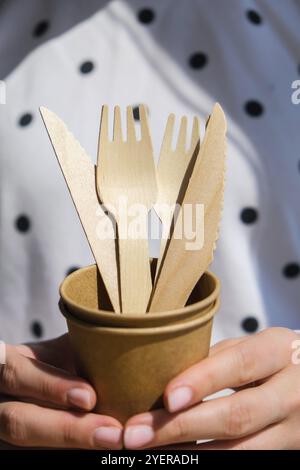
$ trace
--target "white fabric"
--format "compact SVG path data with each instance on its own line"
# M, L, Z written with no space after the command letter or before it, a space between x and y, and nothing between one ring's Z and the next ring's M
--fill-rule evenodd
M90 251L38 112L39 105L46 106L60 115L91 156L95 159L100 110L102 103L125 105L147 103L156 157L158 153L166 118L169 112L192 117L195 112L204 120L211 110L214 102L220 101L228 117L228 154L226 192L220 238L212 269L220 277L222 284L222 305L215 322L214 340L245 334L241 324L245 317L257 317L260 329L272 324L298 328L300 323L300 277L286 280L281 271L286 264L300 261L300 175L298 169L300 141L300 107L291 103L291 83L296 80L300 53L300 3L295 0L232 0L146 1L138 0L98 2L11 0L0 3L0 48L2 77L6 84L7 102L0 109L0 337L11 342L33 340L32 321L41 322L45 339L66 331L65 323L57 308L58 286L70 266L85 266L93 261ZM263 103L265 113L257 118L245 114L244 105L249 99ZM258 209L259 218L255 224L247 225L240 221L240 212L245 206ZM192 69L188 63L190 55L198 51L205 52L209 61L203 69ZM31 33L36 23L48 19L51 26L43 37L33 39ZM15 219L21 214L27 215L31 222L30 230L24 234L15 229ZM144 25L136 17L141 8L151 8L156 13L153 22ZM264 21L256 26L245 17L247 9L255 9ZM18 125L19 117L28 112L33 114L33 122L23 128ZM79 73L80 64L88 60L96 65L90 74Z

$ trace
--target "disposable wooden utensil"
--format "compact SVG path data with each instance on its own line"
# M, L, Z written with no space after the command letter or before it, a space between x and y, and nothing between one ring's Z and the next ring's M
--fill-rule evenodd
M208 121L205 134L193 172L185 193L171 239L167 245L166 251L150 302L150 311L155 312L179 308L184 306L193 288L212 260L217 236L223 201L225 164L226 135L226 122L224 113L220 105L216 104ZM196 250L191 250L189 245L192 240L187 239L184 225L181 238L173 236L179 233L184 211L188 204L193 208L198 204L203 204L204 210L204 242L203 248Z
M118 237L121 295L121 310L127 314L142 313L146 311L152 288L148 247L147 230L147 213L156 201L157 193L156 175L151 140L148 128L146 110L144 106L139 107L141 130L141 139L137 141L132 108L127 106L127 141L122 140L122 134L120 108L116 106L114 112L114 123L113 140L109 141L108 130L108 107L103 105L101 119L98 153L97 178L98 193L102 202L113 214L116 220L118 228ZM142 206L144 210L144 222L140 221L143 229L140 234L129 234L128 229L133 220L131 214L137 215L136 210Z
M115 239L111 237L106 238L97 236L97 228L100 218L107 217L107 224L110 224L113 231L113 226L104 212L98 200L96 188L96 176L95 167L92 163L89 157L79 143L69 131L62 120L48 109L41 107L40 111L51 142L59 163L86 235L102 278L114 309L118 314L120 311L120 306Z
M160 247L160 253L156 269L156 279L158 273L165 249L169 234L175 209L175 205L178 201L180 190L185 181L185 177L188 167L191 162L192 157L196 156L199 150L200 143L199 124L198 118L194 116L193 126L190 144L187 149L187 116L182 117L177 141L175 149L172 148L172 140L174 131L175 115L171 113L168 118L161 148L157 171L158 196L154 208L162 223L163 231Z

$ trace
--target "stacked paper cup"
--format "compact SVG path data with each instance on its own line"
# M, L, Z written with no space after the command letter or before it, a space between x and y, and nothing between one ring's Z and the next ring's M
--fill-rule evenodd
M123 423L132 415L160 407L164 389L168 382L179 373L207 356L210 343L213 318L219 306L219 294L220 288L218 279L210 272L205 273L195 287L187 304L184 308L176 310L136 315L117 314L112 311L104 291L99 290L96 265L92 265L74 272L63 281L60 290L61 295L60 308L67 321L71 343L78 374L88 380L94 387L98 396L98 400L95 411L115 417ZM97 308L101 303L102 309Z

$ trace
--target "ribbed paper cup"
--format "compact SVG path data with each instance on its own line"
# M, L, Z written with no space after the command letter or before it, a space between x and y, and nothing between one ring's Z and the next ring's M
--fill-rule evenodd
M206 272L202 277L195 288L187 305L182 309L129 316L97 308L99 302L97 284L97 274L96 265L75 271L65 279L60 288L61 298L60 304L61 310L67 321L71 343L78 374L88 380L94 387L98 396L98 400L95 411L116 417L123 423L132 415L153 409L162 405L162 394L168 382L179 373L207 356L209 349L213 317L219 307L219 281L212 273Z

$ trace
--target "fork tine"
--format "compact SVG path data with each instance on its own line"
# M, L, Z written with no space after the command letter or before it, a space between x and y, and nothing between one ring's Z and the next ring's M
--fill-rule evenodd
M194 115L193 121L193 125L191 139L191 143L190 150L194 150L196 147L196 145L200 143L200 137L199 122L199 118L195 116Z
M172 145L172 139L174 126L175 120L175 116L173 113L169 115L167 121L164 135L161 148L167 151L171 149Z
M139 108L139 113L141 129L141 139L151 141L150 133L149 130L147 113L145 105L140 105Z
M114 116L113 135L113 140L116 141L122 141L122 135L121 116L120 106L115 106L114 111Z
M132 142L136 140L135 125L134 120L132 107L128 105L127 110L127 138L128 142Z
M187 117L185 116L183 116L181 120L181 121L178 138L176 149L176 150L183 151L184 153L186 144L187 124Z
M109 140L108 125L108 108L107 104L102 106L100 122L99 141L99 147L101 142L105 142Z

